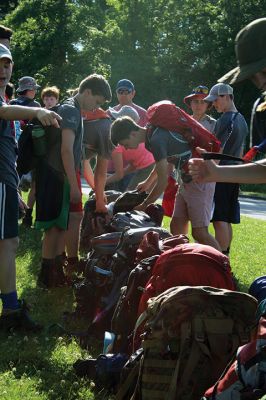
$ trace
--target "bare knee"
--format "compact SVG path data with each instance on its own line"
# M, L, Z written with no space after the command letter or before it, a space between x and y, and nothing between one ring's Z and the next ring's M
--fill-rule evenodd
M0 251L5 252L11 252L16 253L16 251L18 247L19 243L19 238L17 237L13 237L15 238L11 238L0 240Z

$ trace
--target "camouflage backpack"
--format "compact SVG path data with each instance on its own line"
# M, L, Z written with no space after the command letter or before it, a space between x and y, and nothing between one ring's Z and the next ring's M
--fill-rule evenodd
M179 286L168 289L158 296L150 299L146 312L139 317L136 328L146 320L142 343L144 352L138 367L129 374L129 379L124 378L117 396L118 400L126 399L143 400L198 400L209 386L215 382L234 354L239 345L246 343L250 340L251 331L255 325L255 317L257 302L252 296L243 293L203 286L192 287L188 286ZM133 394L129 392L132 387L132 380L137 380Z

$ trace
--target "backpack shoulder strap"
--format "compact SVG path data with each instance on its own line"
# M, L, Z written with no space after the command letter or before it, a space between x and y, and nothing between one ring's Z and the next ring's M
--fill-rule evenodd
M24 98L22 103L18 97L18 99L14 99L11 103L10 101L10 105L17 105L26 106L32 102L33 100L29 98Z
M227 131L228 129L228 132L226 140L223 146L223 149L225 149L227 143L230 138L233 131L234 125L234 123L238 114L239 114L239 111L237 111L233 113L229 122L226 128Z

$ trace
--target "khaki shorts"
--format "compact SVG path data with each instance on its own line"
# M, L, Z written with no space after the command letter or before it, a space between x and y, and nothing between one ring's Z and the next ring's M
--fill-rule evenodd
M181 184L179 191L176 196L173 217L177 218L181 218L190 221L193 228L209 227L213 212L213 200L215 188L215 183L204 183L200 184L192 182L185 184L186 183Z

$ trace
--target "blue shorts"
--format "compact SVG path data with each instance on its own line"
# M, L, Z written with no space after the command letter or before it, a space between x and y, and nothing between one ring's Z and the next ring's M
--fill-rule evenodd
M239 190L239 184L235 183L216 183L214 198L214 202L215 206L212 221L221 221L236 224L240 223L240 205L238 200Z
M18 236L18 223L19 209L18 194L17 189L11 187L5 184L0 182L0 240L14 238Z

